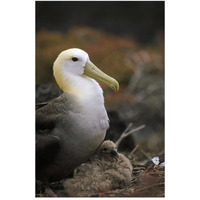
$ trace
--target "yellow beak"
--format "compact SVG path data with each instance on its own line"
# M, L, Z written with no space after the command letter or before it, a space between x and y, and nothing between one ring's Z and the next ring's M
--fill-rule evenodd
M117 81L113 78L109 76L103 72L97 67L89 60L87 60L85 67L84 74L82 75L85 75L94 79L100 81L104 83L114 90L115 92L119 90L119 85Z

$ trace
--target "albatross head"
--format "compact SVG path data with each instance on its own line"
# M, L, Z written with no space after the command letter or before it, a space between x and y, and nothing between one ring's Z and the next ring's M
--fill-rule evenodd
M119 87L119 85L117 81L104 73L93 64L90 60L88 54L84 51L80 49L76 48L72 48L64 51L60 53L54 63L53 69L54 73L54 76L60 88L65 92L69 92L79 90L77 89L81 90L80 86L84 87L85 82L89 82L93 81L91 79L99 80L107 85L115 91L118 91Z

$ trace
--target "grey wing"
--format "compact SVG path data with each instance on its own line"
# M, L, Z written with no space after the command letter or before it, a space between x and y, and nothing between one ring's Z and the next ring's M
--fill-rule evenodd
M41 130L50 130L54 128L58 117L59 113L56 108L58 99L55 99L51 101L47 103L48 102L43 103L41 107L40 108L36 110L36 131ZM37 104L36 106L38 106Z
M69 110L70 111L76 112L76 106L74 106L73 101L73 97L70 96L70 94L64 93L62 95L57 98L52 100L47 103L46 102L39 105L40 107L40 108L36 110L36 130L44 130L49 129L47 130L53 129L59 120L64 116L66 117Z
M44 161L44 163L48 163L49 160L52 160L52 157L56 155L60 148L60 142L61 142L59 137L52 135L52 132L58 123L62 120L63 116L66 116L66 108L70 109L71 100L69 95L67 94L62 94L61 96L55 99L54 99L47 103L43 103L41 108L36 110L36 158L37 162L41 165Z
M47 103L46 102L41 104L42 106L38 109L36 111L36 167L40 167L49 163L56 155L60 149L60 138L51 134L56 125L58 121L59 116L62 116L62 110L59 105L59 104L63 102L60 102L60 98L57 98Z
M44 106L45 106L50 102L43 102L41 103L37 103L35 109L36 107L36 110L43 107Z
M47 131L45 131L41 133L38 132L36 135L36 165L37 167L41 167L48 164L50 162L51 162L58 152L60 148L60 138L57 137L52 135L48 134L49 132Z

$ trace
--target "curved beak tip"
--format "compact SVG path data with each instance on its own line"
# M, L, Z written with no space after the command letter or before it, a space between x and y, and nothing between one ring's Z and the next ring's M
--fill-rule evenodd
M119 155L117 151L113 150L111 152L112 157L113 156L114 156L118 157Z
M114 90L116 93L119 89L119 85L117 81L115 84L110 84L110 88Z

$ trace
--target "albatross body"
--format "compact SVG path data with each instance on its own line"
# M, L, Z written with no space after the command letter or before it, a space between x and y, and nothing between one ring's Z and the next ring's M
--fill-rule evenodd
M109 127L109 121L104 104L103 92L100 86L94 79L98 80L106 84L116 91L118 90L119 86L116 80L107 75L97 68L90 60L88 55L85 51L78 49L68 49L68 50L61 52L54 63L53 69L55 78L59 87L63 90L63 94L57 98L51 101L46 105L36 111L36 173L37 179L47 182L57 181L67 177L71 171L92 156L101 144L103 142L106 132Z

